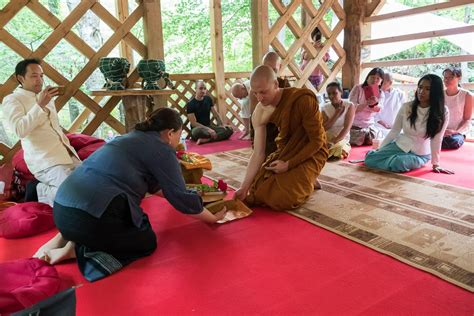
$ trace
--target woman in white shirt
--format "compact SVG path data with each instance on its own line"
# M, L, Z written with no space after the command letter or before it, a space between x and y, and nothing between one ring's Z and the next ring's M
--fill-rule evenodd
M380 93L380 89L383 83L384 71L380 68L373 68L368 74L364 82L364 83L354 86L349 95L349 100L356 106L356 111L352 127L350 131L350 144L355 146L372 145L372 139L375 137L377 130L375 126L375 117L378 112L380 112L384 104L384 94ZM364 89L373 85L377 85L379 89L379 97L375 96L367 98Z
M351 148L349 141L350 136L349 133L353 122L355 111L355 106L350 102L342 100L342 88L339 82L332 82L327 85L326 90L330 102L325 104L322 109L323 121L323 125L326 131L329 153L329 157L345 159L349 154Z
M442 149L459 149L464 143L465 138L464 134L468 129L472 115L473 97L468 90L463 89L459 87L459 81L461 80L462 74L461 69L456 67L449 67L443 71L444 84L446 88L445 92L445 103L449 110L450 116L449 122L443 138L442 145Z
M369 152L364 160L367 167L396 172L404 172L420 168L424 165L431 159L432 167L434 172L452 174L451 171L444 169L439 166L439 158L441 147L441 142L449 120L449 113L444 104L444 96L442 79L438 75L429 74L424 76L419 80L417 90L415 94L415 101L404 103L398 113L393 126L390 132L383 141L379 150Z

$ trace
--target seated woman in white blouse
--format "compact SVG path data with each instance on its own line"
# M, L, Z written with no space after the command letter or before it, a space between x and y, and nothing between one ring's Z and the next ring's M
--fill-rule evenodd
M424 165L431 159L433 172L452 174L451 171L444 169L439 166L439 159L442 139L449 120L449 113L444 104L444 99L443 84L440 76L429 74L424 76L419 80L417 90L415 94L415 101L404 103L398 113L393 126L390 132L383 141L379 150L369 152L364 160L367 167L396 172L404 172L420 168Z
M442 149L459 149L464 143L465 138L464 133L468 130L471 118L472 117L473 97L469 91L464 89L460 88L459 83L461 79L462 75L461 69L456 67L449 67L443 71L444 83L446 88L445 92L445 103L448 108L450 113L450 117L447 128L444 134L442 145Z
M345 159L349 154L351 147L349 143L350 137L350 130L354 119L355 111L355 106L350 102L342 100L342 88L339 82L332 82L327 85L326 90L330 102L325 104L322 109L323 121L323 125L326 131L329 153L329 157Z

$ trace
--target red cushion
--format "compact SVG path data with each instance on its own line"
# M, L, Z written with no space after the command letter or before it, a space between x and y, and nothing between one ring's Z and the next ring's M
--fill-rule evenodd
M23 259L8 262L0 263L0 273L2 280L0 283L0 313L10 313L25 309L30 306L35 304L44 299L55 294L59 291L60 283L60 279L55 268L48 263L42 260L33 258Z
M28 168L24 159L24 153L23 149L19 149L15 154L12 159L12 164L15 170L19 172L22 176L27 177L31 177L27 180L35 179L34 178L32 174Z
M71 146L73 146L77 153L80 149L81 149L89 145L96 143L104 143L105 141L101 139L92 136L81 134L68 134L65 136L67 136L70 142Z
M55 227L53 218L52 209L49 205L37 202L28 202L24 203L20 203L6 208L0 214L0 237L9 238L20 238L34 235L48 230Z
M103 142L98 142L91 144L88 145L82 148L77 152L79 157L81 160L85 160L87 158L94 152L105 144L105 141L101 141Z
M81 134L66 134L70 142L71 146L73 146L81 160L85 159L97 149L102 146L106 142L104 140L87 135ZM14 168L18 173L18 177L20 178L22 185L26 185L26 183L34 179L34 177L28 168L24 159L24 151L20 148L15 154L12 159L12 164ZM85 150L80 154L81 149Z

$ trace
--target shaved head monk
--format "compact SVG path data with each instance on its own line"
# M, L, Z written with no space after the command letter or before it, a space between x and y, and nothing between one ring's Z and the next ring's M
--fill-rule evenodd
M263 65L256 68L251 75L251 90L259 102L252 116L252 122L255 130L254 141L254 150L249 162L244 180L240 188L235 194L236 198L244 200L250 205L258 205L267 206L275 210L287 210L296 208L302 205L313 191L319 175L328 157L328 150L326 146L326 136L322 122L322 116L319 110L318 102L314 94L311 90L303 88L279 88L275 72L270 67ZM265 159L265 150L266 126L269 122L278 126L279 134L276 140L277 149Z

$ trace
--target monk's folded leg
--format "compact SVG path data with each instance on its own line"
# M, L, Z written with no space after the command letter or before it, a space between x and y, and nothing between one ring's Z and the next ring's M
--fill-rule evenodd
M267 171L258 173L255 179L246 202L252 205L258 205L267 206L275 210L288 210L297 208L303 204L314 190L314 184L322 168L316 161L311 159L284 173L277 174Z

